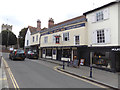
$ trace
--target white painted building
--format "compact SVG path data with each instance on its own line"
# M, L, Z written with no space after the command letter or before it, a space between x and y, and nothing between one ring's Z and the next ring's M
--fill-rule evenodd
M92 48L91 49L93 60L91 64L95 65L97 67L103 67L105 69L109 69L113 71L120 71L120 51L119 53L120 45L120 1L118 0L107 4L103 6L87 12L83 14L86 16L87 20L87 22L86 26L88 33L88 47ZM117 50L119 51L116 51Z
M32 43L31 38L31 33L36 31L36 28L34 27L28 26L28 29L25 36L25 46L24 44L25 49L30 49L31 43Z

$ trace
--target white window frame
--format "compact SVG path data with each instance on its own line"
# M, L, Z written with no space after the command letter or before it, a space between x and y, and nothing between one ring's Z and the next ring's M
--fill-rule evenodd
M74 45L79 45L80 45L80 35L74 35ZM77 44L76 43L76 36L79 36L79 43Z
M29 44L29 40L27 40L27 47Z
M33 35L33 41L34 43L35 38Z
M38 41L38 35L36 35L36 41Z
M104 8L106 9L100 10L96 12L91 15L91 22L93 23L101 21L106 20L110 18L110 15L109 8ZM98 15L98 16L97 17L97 15Z
M104 20L104 17L103 10L96 12L96 20L97 22L100 21Z
M69 32L65 32L64 34L63 32L63 41L69 41ZM67 40L64 39L67 38Z
M48 36L47 36L45 37L44 38L44 43L48 43Z
M111 42L111 34L110 29L104 29L106 28L102 29L96 30L92 33L92 44L110 44ZM102 31L100 30L104 30L104 36L99 36L97 32L98 31ZM98 38L101 39L103 40L98 41ZM101 34L102 34L102 33L101 32Z
M98 44L102 44L106 43L105 36L106 38L105 33L105 29L100 29L102 30L97 30L97 42Z

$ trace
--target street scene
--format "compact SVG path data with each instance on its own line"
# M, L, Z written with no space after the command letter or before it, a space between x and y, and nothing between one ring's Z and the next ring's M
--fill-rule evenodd
M85 89L116 90L120 90L120 16L120 0L91 0L93 1L87 0L82 1L78 0L74 1L74 0L67 1L63 0L59 1L52 0L48 1L49 0L39 1L40 0L32 1L34 0L29 1L29 5L34 7L26 7L27 0L23 2L23 0L17 0L19 1L13 0L14 4L10 1L5 0L1 2L4 3L8 2L6 6L10 6L11 12L8 9L8 7L1 9L2 5L0 7L0 11L3 12L0 16L0 23L1 27L0 36L0 89L4 90L9 89L21 90L24 89L39 89L43 88L52 89ZM43 9L46 5L47 7ZM100 3L97 2L100 1Z

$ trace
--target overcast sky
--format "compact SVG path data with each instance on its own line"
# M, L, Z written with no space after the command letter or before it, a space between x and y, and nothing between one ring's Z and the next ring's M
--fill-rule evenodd
M13 29L12 31L18 36L20 30L25 27L28 27L28 25L35 27L37 26L37 22L36 22L39 18L41 21L41 28L46 27L48 27L48 22L49 18L53 18L55 23L57 23L73 18L81 15L85 12L103 5L113 1L116 1L114 0L1 0L0 3L0 27L3 23L6 24L13 25Z

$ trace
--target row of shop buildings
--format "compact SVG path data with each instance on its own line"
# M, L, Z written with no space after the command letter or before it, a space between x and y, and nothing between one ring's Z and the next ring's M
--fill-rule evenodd
M118 0L113 2L112 2L100 7L90 11L83 13L83 15L78 17L73 18L59 23L54 25L54 21L51 17L48 23L48 28L45 28L41 29L41 22L39 19L37 22L37 28L29 26L26 34L25 41L25 49L28 50L34 50L38 52L39 54L39 58L43 58L55 60L74 61L74 59L76 59L80 61L82 60L86 61L83 64L87 66L92 65L95 67L115 72L119 72L120 70L120 1Z

